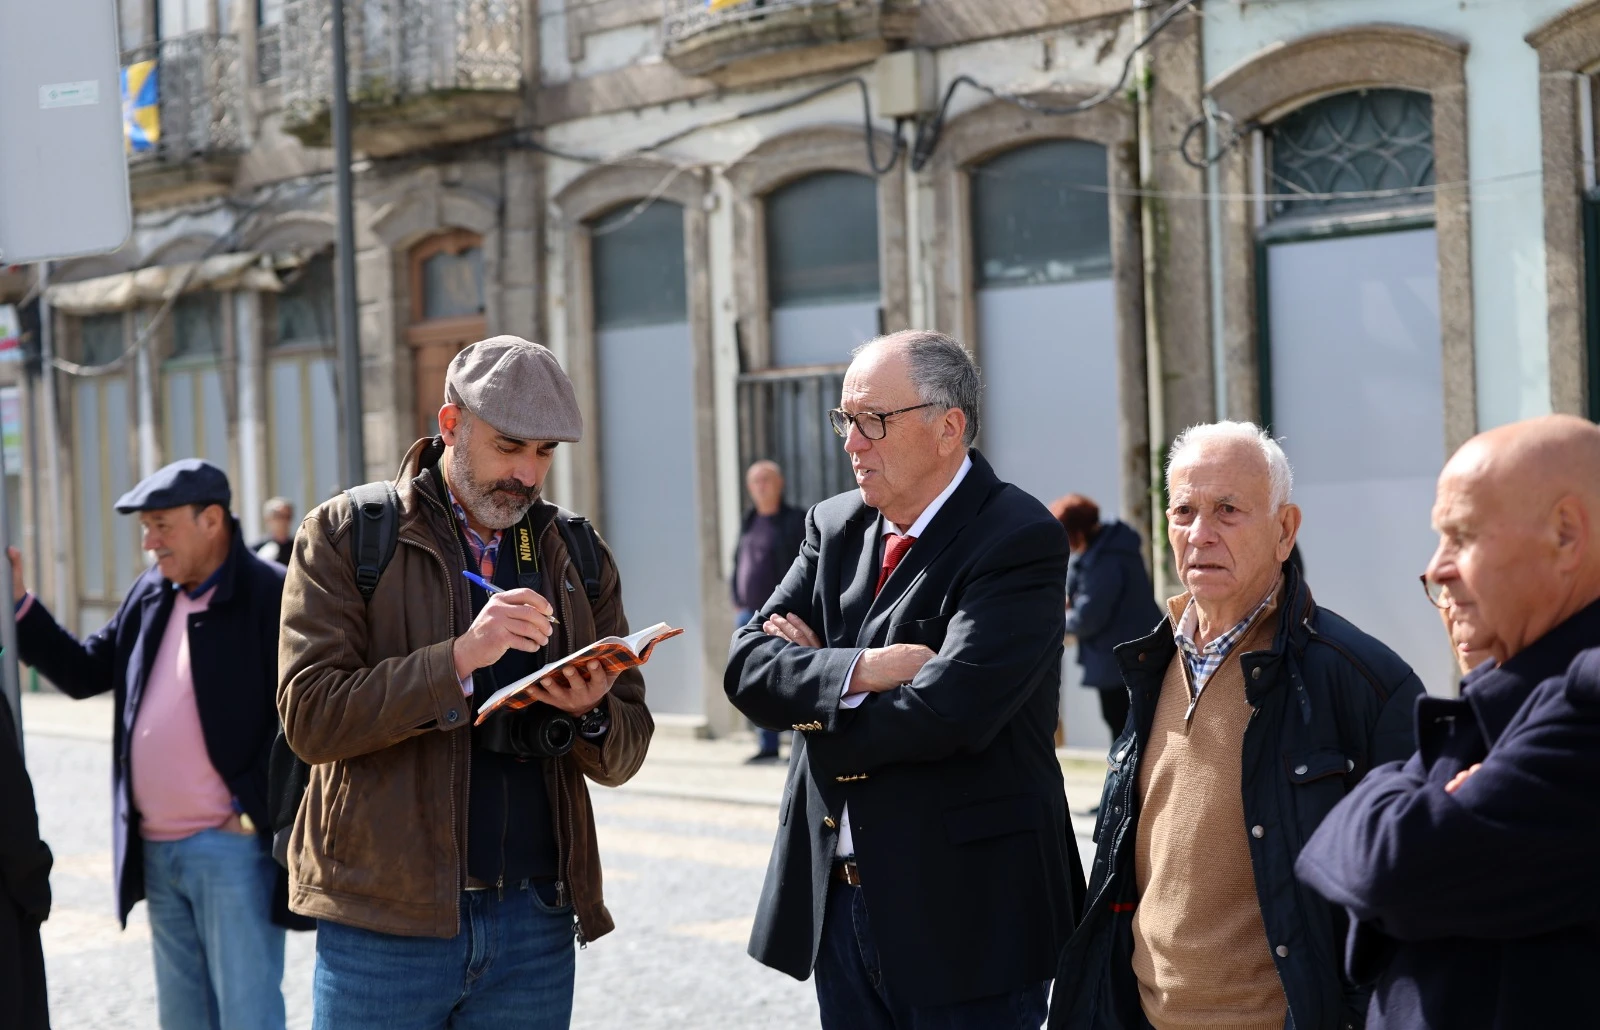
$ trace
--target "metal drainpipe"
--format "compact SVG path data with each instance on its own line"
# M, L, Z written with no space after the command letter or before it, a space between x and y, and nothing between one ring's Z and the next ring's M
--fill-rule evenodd
M1147 402L1150 466L1150 526L1152 577L1159 597L1172 595L1160 486L1164 472L1160 460L1163 446L1168 440L1164 390L1165 381L1157 300L1158 266L1157 204L1147 191L1155 187L1149 81L1150 67L1148 48L1137 52L1135 64L1135 91L1138 145L1138 183L1143 192L1140 198L1144 328L1147 375ZM1151 4L1135 1L1133 8L1134 38L1142 38L1149 30Z

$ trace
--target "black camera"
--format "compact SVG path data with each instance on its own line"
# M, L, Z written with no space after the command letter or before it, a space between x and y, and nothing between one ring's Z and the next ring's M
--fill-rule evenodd
M524 708L494 714L475 730L479 735L480 746L489 751L514 755L524 759L561 757L573 749L577 735L577 723L573 717L547 704L535 703Z

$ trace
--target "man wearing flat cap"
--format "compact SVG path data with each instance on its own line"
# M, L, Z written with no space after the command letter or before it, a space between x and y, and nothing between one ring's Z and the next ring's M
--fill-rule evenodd
M156 562L139 576L109 624L82 642L55 620L38 599L25 592L21 554L11 547L20 657L74 699L114 693L113 852L118 915L122 922L139 899L148 901L160 1024L166 1030L285 1027L285 1009L281 991L286 926L305 925L286 912L286 880L270 856L267 779L268 754L279 724L273 702L283 569L250 553L230 509L231 493L225 472L201 459L184 459L159 470L117 501L117 512L138 515L144 547Z
M537 704L474 724L478 706L498 689L602 637L629 632L613 556L584 523L539 496L560 443L578 442L584 428L571 384L550 350L506 335L470 345L452 360L438 420L441 434L412 445L393 484L399 540L367 602L358 588L350 499L343 495L313 510L296 536L284 595L279 702L287 742L312 770L288 846L292 908L319 921L313 1023L315 1028L564 1028L570 1023L575 945L611 931L585 778L611 787L630 779L643 761L653 728L638 670L615 675L593 664L537 687ZM544 729L567 719L570 751L545 746ZM498 588L491 594L463 574L469 572Z

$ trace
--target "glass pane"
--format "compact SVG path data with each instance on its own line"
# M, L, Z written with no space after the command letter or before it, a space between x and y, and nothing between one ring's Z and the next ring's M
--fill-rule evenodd
M190 372L168 372L164 378L164 398L166 403L167 425L167 460L172 461L198 456L195 429L196 419L193 376Z
M459 317L482 314L485 309L483 287L482 248L470 247L457 254L438 252L423 261L423 308L425 318Z
M971 211L974 246L975 285L979 287L1057 283L1109 277L1111 270L1107 157L1104 146L1080 141L1052 141L1018 148L989 160L971 170Z
M629 204L601 218L592 227L591 241L595 320L598 329L681 323L687 320L687 304L683 208L671 202L655 201L635 215L635 205Z
M178 299L172 310L173 357L178 358L221 354L221 318L219 297L212 293L202 293Z
M334 335L334 271L331 253L321 255L311 260L277 299L277 345L312 343L322 345L331 345Z
M231 475L227 431L228 427L220 374L215 369L199 372L202 406L202 433L198 442L201 448L200 456L211 462Z
M88 595L98 597L106 594L105 567L106 513L110 510L103 494L101 480L103 457L101 431L100 384L88 381L77 383L74 392L74 458L76 467L78 550L77 559L81 588Z
M766 241L770 303L774 307L878 298L880 291L876 181L866 176L836 171L811 175L780 188L768 196L765 205Z
M308 508L332 497L341 487L339 471L339 447L336 394L334 374L335 366L333 359L320 359L309 362L310 402L310 431L313 445L312 462L311 496L307 498Z
M1287 194L1355 193L1351 197L1329 198L1323 196L1272 202L1272 216L1413 206L1433 203L1432 191L1415 191L1435 183L1431 96L1404 90L1372 90L1340 94L1315 102L1283 118L1268 130L1271 147L1269 192ZM1371 196L1373 191L1398 191L1384 196Z
M283 0L258 0L258 24L264 26L278 25L282 22Z
M136 517L116 514L109 506L131 489L136 481L130 447L133 425L127 379L108 378L103 384L107 439L105 455L108 481L107 515L115 581L112 585L113 594L124 590L141 571L139 535Z
M92 365L106 364L120 356L124 349L123 326L124 320L122 314L104 314L85 317L81 323L81 351L83 364Z
M303 512L306 492L301 471L304 465L300 387L300 361L291 359L273 362L270 371L271 468L272 472L271 493L288 497L297 501L297 509Z

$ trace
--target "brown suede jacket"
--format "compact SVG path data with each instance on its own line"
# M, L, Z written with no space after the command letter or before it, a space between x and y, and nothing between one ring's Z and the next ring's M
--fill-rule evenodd
M465 566L446 497L441 498L429 469L443 453L437 438L413 444L395 481L400 503L398 545L369 604L358 593L351 551L349 501L343 494L311 511L297 535L283 595L277 702L288 743L312 768L289 847L291 909L307 916L397 935L451 937L458 933L460 896L465 883L471 708L456 676L452 643L472 622ZM600 858L585 776L609 787L628 781L643 763L654 728L638 669L620 675L610 695L610 729L598 744L581 739L566 757L544 763L561 865L559 892L574 905L579 941L596 939L615 926L603 903ZM561 622L549 646L559 657L599 638L629 632L614 557L603 547L600 600L592 607L554 519L548 518L537 536L543 567L557 571L551 592Z

